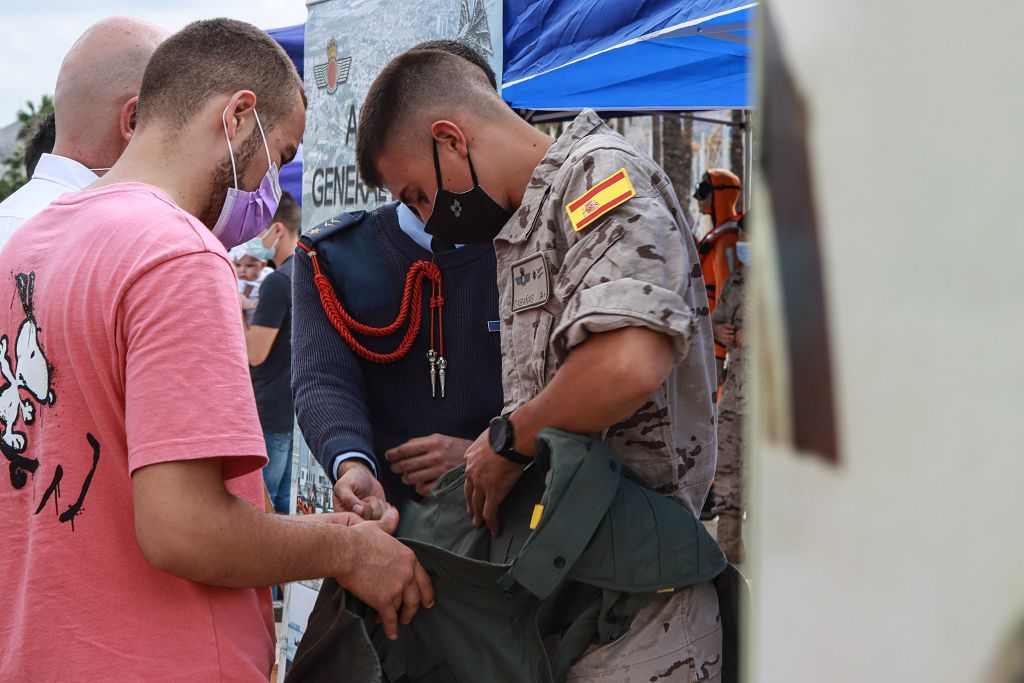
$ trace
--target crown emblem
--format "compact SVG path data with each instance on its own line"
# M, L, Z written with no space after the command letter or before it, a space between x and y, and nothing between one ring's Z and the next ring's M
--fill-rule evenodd
M352 56L346 56L338 59L338 43L334 38L330 38L326 45L327 62L322 64L314 65L312 71L317 87L321 89L326 89L328 94L332 94L337 90L338 86L347 82L351 68Z

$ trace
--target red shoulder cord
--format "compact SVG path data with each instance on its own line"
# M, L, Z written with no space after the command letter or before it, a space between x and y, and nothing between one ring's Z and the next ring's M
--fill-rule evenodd
M369 361L383 363L395 362L407 355L421 327L423 288L423 279L430 279L432 287L429 302L431 310L431 334L429 359L433 356L431 371L433 376L435 361L444 358L442 308L445 302L441 294L442 279L440 270L434 263L423 260L414 262L407 273L400 310L395 320L386 327L373 327L360 323L351 317L340 304L330 280L322 273L316 250L300 242L299 246L309 254L314 270L314 282L325 313L334 327L356 354ZM408 316L409 325L401 342L394 352L383 354L370 351L356 339L353 332L376 337L388 336L398 331ZM439 342L439 353L435 352L435 312L438 320L436 328Z

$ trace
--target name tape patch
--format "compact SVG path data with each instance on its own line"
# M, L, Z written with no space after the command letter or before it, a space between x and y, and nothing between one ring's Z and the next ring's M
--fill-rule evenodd
M550 292L548 273L546 261L541 252L513 263L510 268L510 275L512 279L512 311L516 312L544 305L549 300Z

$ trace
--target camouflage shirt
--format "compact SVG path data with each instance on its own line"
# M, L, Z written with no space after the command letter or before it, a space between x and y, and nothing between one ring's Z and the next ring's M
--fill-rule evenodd
M707 297L695 246L669 178L653 161L604 124L593 110L582 112L551 147L532 175L521 205L494 242L497 258L505 405L506 415L536 396L550 381L572 349L592 334L638 325L670 336L673 342L676 363L672 374L646 404L631 417L608 429L605 440L624 462L659 491L674 498L696 514L701 508L715 470L716 437L714 400L715 372ZM604 214L600 205L592 208L600 216L577 232L566 209L624 168L636 195Z
M572 349L592 334L638 325L670 336L676 363L668 379L633 416L606 430L605 441L623 462L653 487L698 514L716 468L715 370L707 295L695 246L669 178L654 162L605 125L593 110L582 112L551 147L532 175L521 205L494 241L497 260L505 414L533 399L552 379ZM626 637L588 652L571 670L567 680L591 683L618 683L625 680L718 680L722 655L718 603L713 586L700 583L646 607L636 616ZM622 201L620 171L625 171L635 196ZM576 231L569 209L583 229ZM610 184L614 192L598 191Z
M718 305L712 317L713 324L725 323L735 326L737 331L745 328L745 319L749 313L749 306L745 290L745 267L732 272L724 284ZM746 414L745 393L744 389L746 373L746 349L734 343L727 349L727 375L723 388L719 405L721 410L729 409L741 414Z

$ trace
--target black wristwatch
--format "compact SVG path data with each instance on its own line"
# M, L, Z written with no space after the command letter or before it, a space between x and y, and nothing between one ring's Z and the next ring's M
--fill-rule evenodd
M489 445L494 452L516 464L527 465L533 462L531 458L514 449L515 440L513 424L508 417L502 416L491 420L489 431Z

